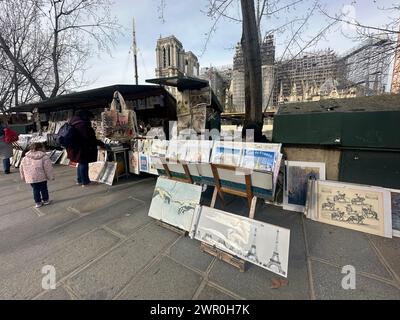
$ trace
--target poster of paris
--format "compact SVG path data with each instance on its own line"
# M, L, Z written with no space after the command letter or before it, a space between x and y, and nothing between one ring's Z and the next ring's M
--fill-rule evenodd
M193 219L192 227L190 231L191 236L200 241L204 242L221 250L227 252L284 277L287 277L288 271L288 267L290 236L290 230L270 224L228 213L224 211L202 206L200 210L196 210L196 215Z
M390 201L388 210L386 210L387 206L387 198L391 196L386 194L387 192L378 188L360 186L352 184L340 183L333 183L329 181L318 181L317 186L317 221L372 234L384 236L387 235L388 223L391 229Z

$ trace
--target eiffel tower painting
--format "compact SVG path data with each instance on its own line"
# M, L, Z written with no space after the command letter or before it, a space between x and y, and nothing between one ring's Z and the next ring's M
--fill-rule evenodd
M273 268L278 269L278 272L283 275L286 275L286 273L282 268L281 263L279 257L278 247L279 241L279 229L277 230L275 246L272 257L271 256L270 260L266 266L266 268L271 269L271 267L275 267Z
M250 249L246 255L245 257L253 261L258 264L260 263L257 256L256 247L256 240L257 228L255 228L253 234L253 241Z

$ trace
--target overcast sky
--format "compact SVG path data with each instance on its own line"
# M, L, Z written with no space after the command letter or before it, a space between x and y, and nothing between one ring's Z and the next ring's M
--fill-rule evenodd
M104 52L94 55L90 60L90 68L86 75L86 79L92 83L86 88L93 88L116 84L134 84L134 77L133 56L129 53L132 41L132 18L135 18L138 52L139 83L145 83L145 79L155 78L155 50L157 39L161 36L175 35L182 43L185 51L191 51L199 57L200 67L228 65L232 63L235 45L241 38L241 24L224 18L218 22L216 32L212 35L204 53L203 51L207 35L213 23L206 13L208 0L165 0L164 21L160 18L160 12L158 8L162 2L161 0L116 0L111 9L111 14L115 15L123 27L121 34L117 39L111 56ZM362 0L358 1L342 0L336 1L320 0L330 14L340 13L344 7L349 12L349 17L355 15L356 19L362 23L379 26L383 26L393 13L389 11L376 9L378 7L389 7L396 1L392 0ZM340 54L358 45L348 37L354 35L355 31L345 25L340 24L331 28L324 38L312 46L309 50L321 49L330 47ZM276 16L263 21L263 32L277 27L285 23L305 15L313 7L314 0L304 0L302 4L296 6ZM317 12L309 21L297 39L301 46L310 40L331 22L323 15ZM277 60L281 57L293 31L288 29L284 32L279 31L275 33L277 49ZM236 18L240 18L240 1L232 0L232 4L227 13ZM299 50L296 44L292 42L291 50L285 52L285 57ZM289 3L283 0L279 3ZM299 26L299 21L294 30Z

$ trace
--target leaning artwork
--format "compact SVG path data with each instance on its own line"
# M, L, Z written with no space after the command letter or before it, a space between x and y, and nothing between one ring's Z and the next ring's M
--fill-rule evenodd
M325 180L325 163L314 162L286 161L286 167L285 186L283 198L283 209L300 212L304 212L307 194L307 184L309 179L320 180Z
M390 197L390 192L384 188L359 185L354 184L330 181L316 181L314 185L311 213L307 215L315 220L337 226L351 229L372 234L392 238L392 219Z
M400 237L400 190L398 190L390 189L391 195L391 200L392 220L393 236Z
M234 255L277 274L284 277L288 275L289 246L290 242L290 230L269 224L208 207L202 206L197 206L191 228L189 233L191 237Z
M202 188L201 186L175 181L160 177L157 181L149 211L149 216L167 223L184 230L189 231L195 207L200 203L201 193Z

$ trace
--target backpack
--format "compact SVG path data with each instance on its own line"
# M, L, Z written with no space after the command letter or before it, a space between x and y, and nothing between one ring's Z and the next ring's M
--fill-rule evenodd
M4 140L7 144L11 144L12 143L18 141L18 134L13 130L9 128L4 128L4 131L5 135Z
M73 147L74 142L75 130L74 126L67 122L65 124L61 126L57 135L56 136L56 141L62 146L66 148L70 148Z

